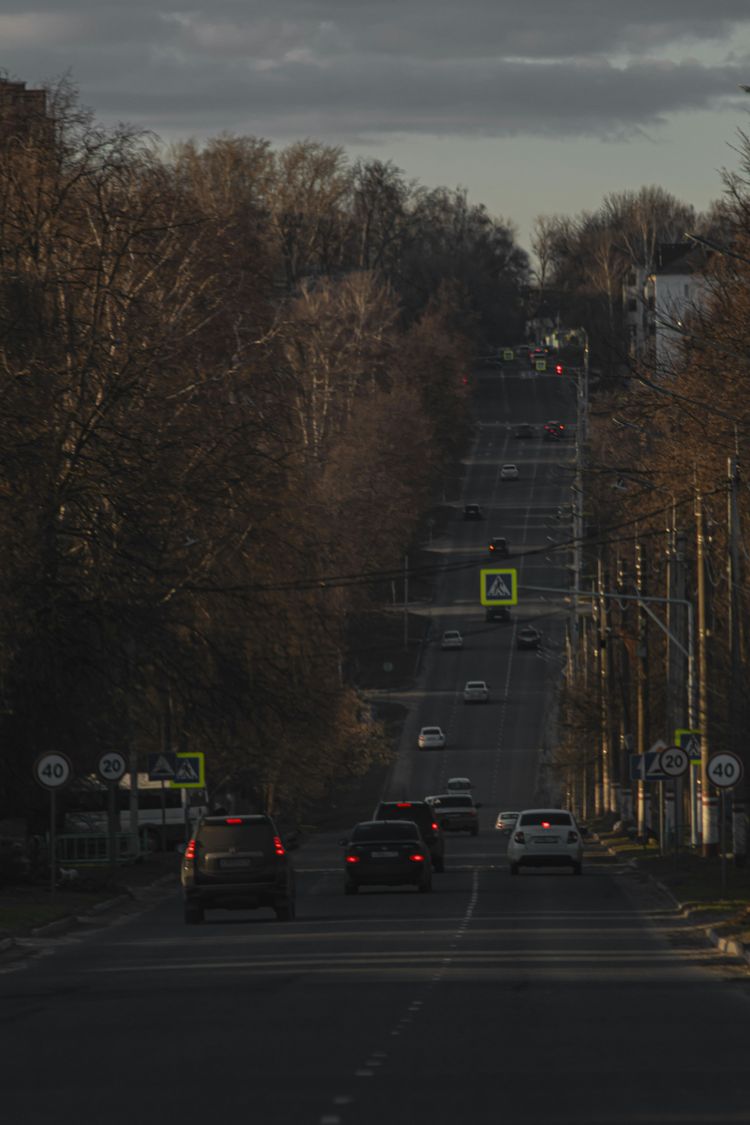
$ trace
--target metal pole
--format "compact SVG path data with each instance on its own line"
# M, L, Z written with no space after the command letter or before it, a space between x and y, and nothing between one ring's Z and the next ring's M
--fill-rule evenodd
M708 706L708 668L706 615L706 597L703 514L701 491L696 490L695 505L696 527L696 558L698 597L698 660L699 724L701 735L701 769L702 849L704 856L715 856L717 849L716 814L717 799L711 794L707 771L709 756Z
M729 749L744 761L745 723L745 711L742 680L742 659L740 629L740 610L739 587L740 582L739 521L737 498L739 475L737 460L732 456L727 461L728 483L728 510L729 548L727 558L727 572L729 595L730 629L730 689L729 712ZM731 792L733 850L735 866L744 867L747 862L747 827L745 778Z
M115 881L117 866L117 831L119 826L118 822L119 818L117 804L117 786L109 781L107 785L108 817L108 857L111 879Z
M721 897L724 898L726 894L726 858L725 797L725 791L722 787L720 791L720 796L719 800L720 806L720 847L721 857L720 861L721 877Z
M403 608L404 626L404 650L408 651L409 640L408 633L408 555L404 554L404 604Z
M56 890L56 793L54 788L50 788L50 889L51 899L54 899Z

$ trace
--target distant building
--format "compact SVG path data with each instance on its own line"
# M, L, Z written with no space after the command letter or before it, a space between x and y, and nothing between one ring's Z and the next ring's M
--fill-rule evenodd
M47 98L46 91L42 89L26 89L26 82L12 81L0 78L0 146L14 139L24 140L49 129L50 121L47 111Z
M624 278L622 296L624 325L628 341L628 352L631 359L648 365L657 370L666 367L675 354L676 345L681 336L681 327L689 312L700 306L706 294L706 282L703 274L707 261L707 253L693 242L661 243L657 249L657 262L652 271L642 267L631 267Z

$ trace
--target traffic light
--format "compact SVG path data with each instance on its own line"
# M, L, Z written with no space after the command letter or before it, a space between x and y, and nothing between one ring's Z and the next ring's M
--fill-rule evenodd
M563 373L563 364L558 362L555 367L555 371L557 375L562 375Z

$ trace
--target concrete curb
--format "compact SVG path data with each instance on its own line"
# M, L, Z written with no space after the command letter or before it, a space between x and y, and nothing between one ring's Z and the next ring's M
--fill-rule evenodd
M739 939L719 935L713 927L706 926L704 930L705 935L712 945L721 952L742 961L750 965L750 950ZM646 872L641 872L651 882L670 900L679 912L689 917L692 908L686 903L680 902L666 885ZM636 860L627 860L626 864L634 870L639 870ZM617 853L612 848L607 847L608 854L616 857Z
M126 887L126 892L108 900L95 904L81 915L67 915L41 926L31 929L27 935L18 935L22 939L26 937L53 937L66 932L79 925L86 925L97 919L101 914L128 903L137 902L136 890ZM138 889L142 891L154 889L176 880L175 874L167 874ZM20 946L14 935L0 940L0 954Z

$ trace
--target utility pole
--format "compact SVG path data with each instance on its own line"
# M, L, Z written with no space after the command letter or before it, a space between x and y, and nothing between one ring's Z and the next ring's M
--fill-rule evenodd
M622 781L622 800L621 811L623 820L632 821L634 812L632 783L630 775L630 755L634 749L634 744L631 719L631 688L629 640L629 601L620 601L619 605L620 615L620 674L619 679L621 691L620 758L620 773ZM627 562L618 558L616 583L618 592L624 593L627 586Z
M600 720L601 770L601 786L603 810L607 812L612 811L612 796L611 792L612 780L610 741L610 722L608 664L608 627L607 602L604 593L606 589L602 559L599 555L597 566L598 613L597 618L598 632Z
M727 557L727 573L729 597L730 632L730 689L729 712L729 749L744 761L745 725L745 713L742 677L743 664L740 629L741 625L739 597L739 589L741 580L739 554L739 522L737 498L739 482L739 470L736 458L730 456L727 463L728 480L727 519L729 546ZM732 821L734 861L739 868L747 864L747 838L746 783L744 777L732 791Z
M718 832L717 799L711 792L711 787L707 774L709 751L707 660L706 604L704 515L701 491L696 489L695 500L696 538L698 659L698 723L701 733L701 795L702 853L705 857L718 855Z
M404 554L404 575L403 580L404 600L403 607L404 651L408 651L409 643L408 612L408 586L409 582L408 559L408 554Z
M685 654L687 646L686 609L686 535L676 527L676 510L673 505L672 526L669 533L668 568L667 639L667 695L666 708L668 740L672 741L674 729L680 727L691 729L692 702L688 696L692 688L689 673L689 660ZM685 807L684 779L680 778L675 783L675 836L676 848L680 847L683 826L694 819L694 803L691 798L689 809ZM695 771L691 765L691 775L694 780Z
M643 607L639 604L638 615L636 692L636 752L642 756L648 750L650 744L648 726L649 704L648 655L648 617ZM650 824L649 794L646 781L640 778L637 783L637 830L640 840L647 841ZM647 593L645 578L645 558L642 544L636 540L635 553L635 576L637 593L642 596Z

